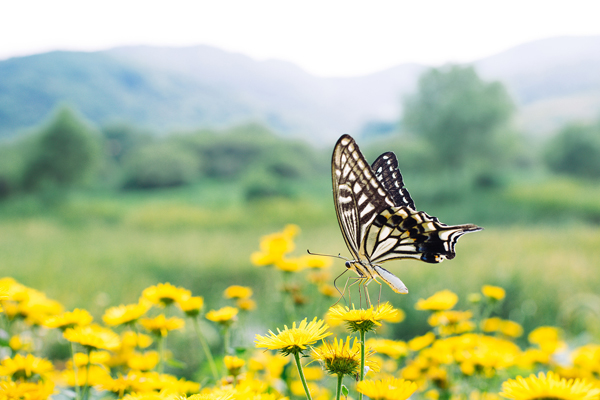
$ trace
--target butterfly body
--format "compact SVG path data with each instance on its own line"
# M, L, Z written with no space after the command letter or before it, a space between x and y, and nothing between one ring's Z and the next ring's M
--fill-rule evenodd
M365 284L382 279L397 293L408 293L407 289L400 279L379 265L393 259L413 258L430 263L436 263L455 257L454 246L459 237L465 233L481 230L478 226L470 224L451 226L443 224L436 218L416 209L413 200L404 185L398 166L397 157L391 152L383 153L372 165L368 164L353 138L344 134L336 143L332 158L332 175L333 191L336 213L342 234L353 259L346 263L346 267L354 271Z

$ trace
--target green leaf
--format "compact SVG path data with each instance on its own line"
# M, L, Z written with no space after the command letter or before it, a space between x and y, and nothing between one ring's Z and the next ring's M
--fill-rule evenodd
M348 388L344 385L342 385L341 390L341 391L344 396L344 397L348 397L349 393L349 392Z

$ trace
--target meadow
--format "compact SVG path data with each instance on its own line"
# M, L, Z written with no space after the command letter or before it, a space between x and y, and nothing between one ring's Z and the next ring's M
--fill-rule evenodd
M116 195L108 193L73 194L64 202L41 209L38 200L33 198L5 202L0 210L2 225L0 232L0 276L10 276L27 285L43 291L64 304L67 308L84 307L98 317L106 307L134 302L143 288L161 282L183 285L195 294L204 296L209 306L219 307L221 291L230 284L254 287L258 304L272 311L257 316L257 322L270 328L279 306L270 296L279 282L273 272L252 266L250 254L257 250L261 236L281 229L290 222L301 228L294 255L303 255L308 248L313 252L348 255L340 233L325 182L304 188L304 196L292 199L274 199L252 202L244 202L233 183L206 182L197 186L144 193L132 192ZM597 188L580 182L556 179L536 185L515 186L493 192L482 192L450 202L429 201L426 187L412 191L418 205L448 224L471 222L484 226L484 231L467 235L457 244L457 257L436 266L412 260L389 262L386 267L402 279L411 292L407 295L397 295L384 286L382 298L405 310L409 317L397 334L400 338L427 330L426 320L416 317L412 306L416 301L444 288L450 288L464 298L483 284L500 285L508 290L501 314L524 325L526 331L543 324L558 324L573 336L585 332L594 336L600 334L600 316L597 309L600 278L596 272L600 251L600 231L594 223L600 212ZM331 269L331 280L344 271L343 260L335 260ZM373 283L370 290L377 296L378 290ZM568 190L576 195L562 196Z

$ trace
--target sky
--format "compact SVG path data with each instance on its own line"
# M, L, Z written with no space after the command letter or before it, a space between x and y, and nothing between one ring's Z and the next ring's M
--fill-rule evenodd
M502 51L523 43L550 37L600 35L600 0L507 0L501 1L467 0L342 0L208 0L179 0L159 1L137 0L20 0L0 2L0 59L55 50L72 50L95 51L126 45L188 46L202 44L248 55L258 60L277 59L293 62L311 73L321 76L356 76L379 71L402 63L413 62L434 66L450 62L470 62Z

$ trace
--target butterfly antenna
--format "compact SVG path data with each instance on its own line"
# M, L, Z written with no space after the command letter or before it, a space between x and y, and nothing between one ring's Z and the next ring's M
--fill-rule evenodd
M336 256L337 255L322 254L318 253L314 253L310 252L311 251L307 249L307 253L310 255L321 256L327 257L338 258L342 259L346 261L350 261L350 260L344 257L339 254Z

